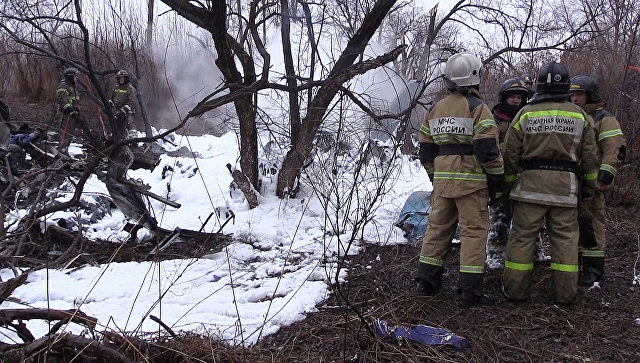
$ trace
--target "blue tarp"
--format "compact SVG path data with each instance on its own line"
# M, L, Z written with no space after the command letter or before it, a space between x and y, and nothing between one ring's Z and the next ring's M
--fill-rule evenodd
M456 335L445 329L422 325L415 325L408 328L400 326L396 327L390 327L385 321L378 318L372 318L373 329L376 335L383 339L391 339L398 342L405 340L415 341L427 345L443 345L448 344L460 348L469 346L467 339Z
M404 231L404 237L410 242L415 245L421 244L428 225L428 215L431 209L430 202L431 191L414 191L407 199L395 224L398 227Z
M431 210L430 199L431 195L431 191L414 191L407 199L402 209L398 218L394 224L404 231L404 237L411 243L416 246L421 245L428 225L428 217ZM460 231L458 226L453 239L459 239Z

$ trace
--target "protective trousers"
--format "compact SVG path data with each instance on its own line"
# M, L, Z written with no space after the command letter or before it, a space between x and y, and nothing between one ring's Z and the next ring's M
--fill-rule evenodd
M441 196L441 191L436 189L432 195L431 205L432 209L428 219L429 223L423 243L419 259L418 276L422 283L426 283L430 285L436 290L440 288L446 258L459 220L461 246L460 251L460 270L458 288L458 292L465 290L479 296L482 294L482 284L486 255L485 248L488 230L487 189L481 189L470 194L455 198L446 198Z
M585 218L590 218L593 228L593 232L596 243L596 247L587 248L583 247L581 251L582 255L582 262L583 272L591 272L596 274L600 278L604 277L605 253L606 238L605 233L605 219L604 212L605 202L603 193L596 192L593 198L583 201L582 206L582 213Z
M92 134L90 129L85 121L80 119L77 115L61 114L60 119L61 126L60 139L59 145L58 149L65 152L70 144L73 137L75 133L76 124L79 124L82 129L84 133L89 139L93 143L97 145L97 140Z
M534 265L533 261L535 246L535 240L543 220L546 217L548 231L551 242L551 272L552 292L554 303L569 304L573 302L577 291L578 271L578 241L579 237L577 217L577 208L571 207L561 207L517 201L514 203L513 220L513 228L508 242L503 279L504 291L511 300L527 300L530 295L530 288Z

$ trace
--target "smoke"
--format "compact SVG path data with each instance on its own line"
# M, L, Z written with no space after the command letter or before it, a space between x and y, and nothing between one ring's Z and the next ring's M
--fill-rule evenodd
M153 116L156 127L174 127L200 102L223 85L223 76L215 64L217 56L209 34L183 21L175 19L168 28L157 28L153 52L153 57L157 72L157 77L160 83L157 97L152 100L149 108ZM237 123L237 118L231 103L210 111L199 117L189 119L183 132L187 134L199 135L208 134L219 136L232 129ZM215 95L211 99L224 95L226 91Z

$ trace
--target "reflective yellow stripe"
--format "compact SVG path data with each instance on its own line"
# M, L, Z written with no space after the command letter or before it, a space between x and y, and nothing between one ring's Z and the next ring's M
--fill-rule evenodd
M571 264L567 264L553 263L552 261L551 265L551 269L554 270L566 272L574 272L578 273L579 269L578 265Z
M435 142L439 145L445 143L455 140L458 142L456 143L472 145L470 144L474 143L471 135L447 134L442 134L438 135L434 135L433 138Z
M542 110L538 111L534 111L523 113L513 127L518 130L522 129L521 128L521 122L526 119L541 117L551 117L558 116L572 118L581 120L585 121L585 125L588 124L582 113L570 111L558 110Z
M507 182L513 182L517 180L517 175L509 175L505 174L505 178Z
M431 265L440 266L444 266L444 260L430 257L422 256L419 257L419 262Z
M623 131L622 133L621 129L612 129L614 130L610 130L602 132L598 135L598 142L610 137L619 136L623 136Z
M420 129L421 134L422 133L430 136L430 128L427 126L423 124Z
M605 257L605 253L604 250L592 250L584 249L586 250L582 250L582 256L585 257Z
M128 93L128 90L124 89L125 90L119 89L115 89L114 92L121 93Z
M604 163L600 165L600 170L603 170L609 172L614 176L616 176L617 172L616 168L608 164L604 164Z
M486 176L483 174L468 173L456 172L434 172L434 179L458 180L481 181L486 182Z
M528 271L533 270L534 264L532 263L519 263L506 260L505 263L505 268L507 268L520 271Z
M495 175L499 174L503 174L504 173L504 169L503 167L499 167L497 168L485 168L486 173Z
M478 134L481 131L488 127L498 127L493 119L484 119L486 120L482 120L475 125L474 126L474 134Z
M462 273L469 273L482 274L484 271L484 266L472 265L460 265L460 270L458 270Z
M597 180L597 172L593 172L595 173L586 173L584 174L584 178L587 180Z

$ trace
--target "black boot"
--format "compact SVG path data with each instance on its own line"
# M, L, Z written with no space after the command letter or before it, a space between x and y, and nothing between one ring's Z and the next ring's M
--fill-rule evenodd
M459 275L459 286L458 290L459 300L458 305L462 308L467 308L479 305L488 304L493 304L494 300L490 296L483 293L482 288L483 274L471 273L461 273Z
M440 288L443 274L444 274L444 267L440 266L431 265L423 263L419 263L418 268L418 276L419 286L418 290L420 294L428 295L432 295L438 292Z
M588 287L593 286L594 282L599 282L603 279L604 275L604 257L586 257L582 256L582 275L580 279L580 285Z
M466 290L462 290L459 295L458 306L462 308L468 308L480 305L492 305L495 303L495 299L488 295L483 293L477 294L471 291Z

